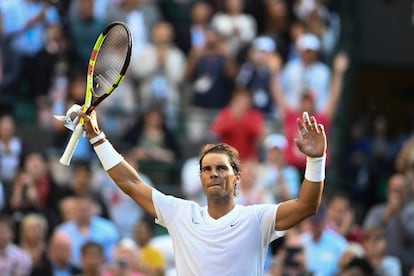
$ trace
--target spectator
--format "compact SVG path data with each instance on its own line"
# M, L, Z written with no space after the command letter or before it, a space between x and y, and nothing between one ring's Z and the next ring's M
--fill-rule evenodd
M363 229L367 229L374 226L383 226L387 243L386 244L385 254L388 255L394 256L400 259L402 267L403 275L407 275L409 270L414 262L414 247L412 241L414 236L414 232L413 220L408 218L414 213L414 204L406 204L410 194L407 188L407 180L404 175L397 173L389 177L387 189L387 198L386 202L376 204L369 210L364 219L363 224Z
M88 241L94 241L101 245L104 251L103 258L105 262L112 263L112 251L119 238L119 234L113 222L98 216L94 215L93 200L86 195L78 195L76 198L76 206L73 220L63 223L57 226L56 230L69 236L72 242L72 247L71 262L75 265L84 268L82 265L83 263L81 255L81 247Z
M171 127L177 127L178 114L182 103L181 87L184 77L186 58L183 52L173 44L173 40L174 34L172 26L165 20L154 25L151 34L151 41L132 61L130 70L134 76L140 83L138 98L139 97L142 108L147 108L152 104L156 103L162 106L163 110L167 115L167 124Z
M375 271L375 274L379 276L398 276L402 275L401 264L398 258L394 256L386 255L385 250L386 250L387 242L383 228L380 226L374 226L368 228L364 230L363 240L363 244L365 249L366 257Z
M237 71L237 67L233 59L224 52L225 44L218 34L214 31L210 29L205 31L205 39L204 48L196 47L192 48L188 56L186 67L186 78L189 82L189 97L190 103L187 112L193 115L186 118L188 132L187 134L191 142L198 143L203 139L203 133L206 133L209 125L219 109L225 107L229 102L231 95L231 84Z
M264 3L265 18L264 19L265 23L264 30L262 34L271 37L274 41L277 47L283 63L287 62L290 47L292 42L291 41L289 31L291 27L291 20L289 12L289 8L285 0L265 0Z
M331 230L341 235L346 238L348 242L353 242L362 243L362 231L361 227L357 224L353 208L351 207L351 203L349 198L346 194L339 192L333 192L327 201L327 218L326 227Z
M286 232L283 242L282 246L274 257L273 262L268 272L268 276L291 275L300 275L307 276L314 275L306 269L306 258L307 260L305 249L302 242L300 238L300 234L301 230L300 227L295 227Z
M261 111L264 118L273 124L277 115L277 107L275 101L274 83L273 79L276 78L281 62L280 57L276 51L276 45L270 37L266 36L261 36L254 39L248 52L247 59L242 65L235 80L235 86L249 89L252 94L252 103L253 107Z
M138 260L138 264L139 270L146 274L154 276L161 276L165 274L166 264L165 258L162 251L155 247L150 243L154 233L155 224L146 217L144 217L137 222L134 228L134 239L137 243L140 248L140 252Z
M135 241L129 238L123 238L117 245L114 249L113 254L114 263L106 266L103 270L102 276L122 276L126 275L131 276L144 276L137 269L136 261L138 258L140 252L139 248L136 244Z
M36 269L43 262L46 257L47 248L47 244L48 224L46 219L42 215L36 214L28 214L23 217L20 225L20 229L19 244L21 248L27 251L30 255L32 260L33 268Z
M13 117L9 114L4 114L0 116L0 180L3 184L5 194L6 196L10 195L12 182L16 174L22 154L22 140L16 132L16 123ZM9 198L7 196L6 200Z
M131 127L123 137L125 144L126 150L132 150L132 159L139 161L141 169L153 182L157 178L163 183L171 183L175 177L175 165L181 156L181 150L176 135L166 123L166 115L158 104L154 104L145 109L144 113L138 118L133 127ZM146 171L145 164L157 164L157 168Z
M92 241L86 241L80 249L81 261L82 271L79 276L101 276L103 272L103 266L106 264L105 259L105 255L103 246L99 243Z
M331 78L331 72L327 64L318 61L318 57L320 49L320 41L315 35L308 33L300 35L296 42L296 47L298 52L299 58L288 61L282 69L280 79L282 89L285 97L292 107L293 108L299 108L300 100L302 94L309 91L316 101L315 106L315 110L320 113L327 105L329 95L333 93L330 87L332 81Z
M322 58L326 61L330 60L339 40L340 34L340 28L341 22L338 14L334 11L327 8L328 1L300 0L295 2L293 9L294 15L303 23L307 31L317 36L321 42L321 48Z
M257 182L262 184L266 192L272 203L277 203L297 197L300 186L300 178L298 170L294 167L286 164L284 160L284 151L287 145L287 139L281 134L274 133L269 135L263 140L264 160L261 164Z
M175 39L177 45L187 56L189 53L191 48L200 48L204 47L205 41L205 33L208 28L210 21L211 17L213 13L211 5L208 1L195 1L191 7L190 14L190 20L189 24L184 24L180 29L176 30L176 34Z
M217 137L219 141L229 144L236 148L239 152L240 159L243 160L253 159L258 160L259 144L261 138L264 132L264 125L262 113L252 107L252 101L250 91L245 88L236 88L233 92L231 100L227 107L221 109L211 125L210 129L211 133Z
M60 221L61 223L66 222L67 222L74 219L74 215L76 207L76 197L72 196L67 196L59 200L59 209Z
M48 27L52 26L61 27L61 23L57 9L52 5L44 1L26 0L20 1L11 1L2 6L1 15L3 22L3 34L10 39L11 47L15 53L21 57L21 70L19 77L16 81L27 84L23 86L20 84L18 95L21 99L29 98L39 100L48 93L50 84L50 77L52 73L54 63L54 59L46 49L45 39Z
M39 192L36 186L33 176L28 173L24 170L20 169L16 175L15 179L13 183L10 199L8 206L8 211L13 214L13 218L18 225L20 223L23 216L30 213L39 213L46 216L48 210L41 207L40 198ZM49 225L53 225L54 220L48 220Z
M305 249L306 259L306 269L316 275L334 275L338 272L339 262L341 256L347 245L347 241L340 235L325 228L326 216L326 206L321 206L317 214L308 218L309 225L309 229L304 231L301 235L301 240Z
M93 187L93 183L92 179L93 175L93 171L91 165L87 162L78 162L80 161L72 163L73 170L72 177L69 183L66 183L60 190L60 199L63 199L67 197L75 197L79 195L88 195L93 199L94 203L94 209L96 214L104 218L109 219L110 217L107 205L101 193L97 191L96 187Z
M78 72L86 75L87 68L92 49L98 36L102 31L106 24L104 18L96 17L94 13L95 0L77 0L72 2L72 7L76 12L69 14L68 25L68 30L71 41L73 56L71 63L72 71Z
M177 34L174 38L175 43L185 52L185 48L181 48L181 44L185 38L185 33L188 29L191 24L192 16L192 8L200 2L203 2L199 0L188 0L184 1L168 0L161 1L157 1L159 6L162 13L162 17L167 21L171 23L174 29L174 32ZM205 2L210 2L209 0Z
M58 212L56 212L58 204L57 202L59 193L59 188L53 180L48 165L46 158L41 154L43 153L35 151L28 154L24 157L23 164L23 168L30 176L33 180L33 184L37 194L38 198L37 204L39 209L47 218L51 230L57 223L58 217Z
M348 268L348 267L352 261L356 258L360 258L366 260L365 255L365 251L363 245L360 243L353 242L349 242L347 246L343 252L340 257L338 268L340 272L338 273L345 272Z
M0 270L3 275L17 275L22 276L30 274L32 267L32 261L29 253L25 250L19 247L13 243L13 227L10 219L7 215L1 214L0 217Z
M270 201L267 199L265 191L261 183L257 182L258 174L258 169L259 165L258 160L248 159L242 161L243 173L243 179L237 186L237 196L234 201L238 204L247 206L248 205L267 203Z
M212 28L217 31L220 36L224 37L227 46L226 53L232 57L235 58L244 45L245 46L257 35L257 23L252 15L243 13L244 5L244 0L225 0L223 10L216 12L211 19Z
M341 95L344 75L348 67L348 56L344 53L339 53L335 58L333 66L333 73L331 82L331 86L328 99L324 105L322 110L318 109L317 101L319 96L310 90L301 91L300 100L298 101L299 107L295 107L295 100L284 94L294 92L291 90L284 91L283 83L280 87L277 83L277 89L275 89L277 102L281 115L284 127L284 133L288 143L285 153L285 159L288 164L294 166L302 171L304 169L305 159L297 150L294 141L297 136L296 119L302 112L307 111L311 116L315 116L318 122L322 123L326 130L328 136L329 134L329 127L335 113L336 108ZM283 81L283 73L282 71L282 83ZM327 153L329 160L329 150Z
M58 232L54 232L48 242L47 253L40 264L33 268L31 276L45 276L68 275L77 275L81 270L70 263L71 253L71 242L70 238L66 235Z

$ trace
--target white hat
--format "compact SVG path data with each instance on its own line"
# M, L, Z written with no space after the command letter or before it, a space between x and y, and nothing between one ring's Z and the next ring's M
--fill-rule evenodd
M259 36L253 40L252 45L254 49L267 52L274 52L276 49L276 44L273 39L267 36Z
M276 147L282 150L284 150L285 149L287 145L287 141L285 137L283 135L279 134L270 134L264 139L263 144L265 148L266 149L268 150L273 148Z
M301 50L308 50L319 51L320 49L320 41L316 35L309 33L308 33L301 35L298 39L298 40L296 44L298 49Z

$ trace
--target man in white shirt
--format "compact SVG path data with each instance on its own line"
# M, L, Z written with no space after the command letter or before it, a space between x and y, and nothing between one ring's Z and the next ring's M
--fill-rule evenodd
M313 116L310 118L306 111L302 119L298 118L297 123L301 136L296 141L298 148L308 157L305 175L298 198L277 204L264 204L245 206L235 204L236 187L241 179L241 169L237 150L226 144L208 144L203 148L199 163L201 184L207 199L207 206L203 207L194 202L166 195L145 183L137 173L112 146L98 126L95 110L89 116L80 111L78 115L84 118L87 135L104 168L119 187L139 204L147 213L155 218L157 223L166 227L173 241L177 275L263 275L266 251L270 242L282 236L286 230L317 212L321 200L325 175L326 136L322 125L318 124Z

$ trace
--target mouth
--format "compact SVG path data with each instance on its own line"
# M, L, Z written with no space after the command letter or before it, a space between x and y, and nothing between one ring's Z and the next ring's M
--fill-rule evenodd
M218 182L213 182L215 183L211 183L207 186L210 187L219 186L222 184Z

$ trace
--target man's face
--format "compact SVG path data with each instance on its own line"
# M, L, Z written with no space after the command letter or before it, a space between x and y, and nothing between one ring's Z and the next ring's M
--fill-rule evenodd
M12 231L7 223L0 222L0 249L4 249L12 240L13 237L12 232Z
M203 157L201 169L200 178L204 192L208 199L216 199L226 197L234 197L234 192L235 184L241 179L239 174L236 175L233 169L230 164L227 154L223 153L209 153Z

